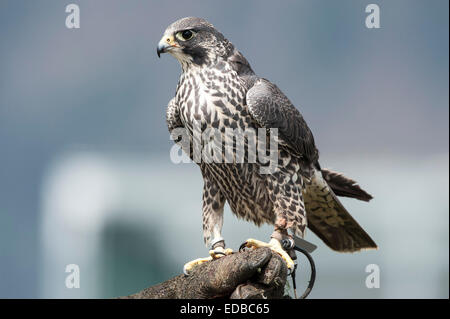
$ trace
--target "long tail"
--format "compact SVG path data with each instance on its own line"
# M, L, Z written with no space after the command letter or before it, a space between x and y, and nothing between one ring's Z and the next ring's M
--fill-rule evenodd
M337 196L348 197L355 198L364 201L370 201L373 197L364 190L360 188L357 182L345 176L341 173L333 171L326 169L321 169L322 175L325 180L330 187Z
M351 197L362 198L372 197L362 190L357 186L353 186L355 182L343 177L339 174L332 174L330 180L334 182L329 185L319 170L316 170L314 175L306 185L303 191L303 197L307 215L308 227L332 249L341 252L353 252L365 249L375 249L378 247L371 238L348 212L341 203L333 191L331 185L340 186L336 189L342 190L346 190L345 194L351 194ZM342 180L351 181L343 183L335 183ZM367 194L363 196L360 194Z

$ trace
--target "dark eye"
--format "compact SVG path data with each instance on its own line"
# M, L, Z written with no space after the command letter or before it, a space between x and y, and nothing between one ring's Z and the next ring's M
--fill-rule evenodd
M187 40L191 38L193 35L193 34L190 30L186 30L182 32L182 37Z
M181 31L176 34L177 38L183 41L185 41L189 40L194 36L194 32L190 30L183 30L185 31Z

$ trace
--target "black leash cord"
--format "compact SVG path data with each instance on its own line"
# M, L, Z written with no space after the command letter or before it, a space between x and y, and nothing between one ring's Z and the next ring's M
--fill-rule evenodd
M310 293L313 287L315 282L316 272L315 264L313 259L311 255L305 250L296 246L292 248L300 252L307 257L308 260L310 264L311 272L310 279L307 287L305 291L300 297L299 299L305 299ZM295 267L294 270L291 274L293 282L294 293L296 290L295 273L296 269Z

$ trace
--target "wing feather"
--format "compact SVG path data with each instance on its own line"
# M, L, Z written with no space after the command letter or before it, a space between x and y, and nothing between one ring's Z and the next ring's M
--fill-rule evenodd
M300 113L278 87L267 80L262 78L255 81L253 86L248 91L246 97L249 112L259 125L266 128L277 128L280 136L287 144L294 154L300 157L309 164L315 163L318 159L318 151L316 147L312 133Z

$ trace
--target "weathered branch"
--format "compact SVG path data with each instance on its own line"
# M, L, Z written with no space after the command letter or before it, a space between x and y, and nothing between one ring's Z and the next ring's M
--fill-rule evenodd
M236 253L199 265L194 268L189 276L181 275L177 276L157 285L147 288L135 294L120 298L129 299L160 299L199 298L203 299L222 298L240 299L257 298L283 298L287 274L287 268L281 257L267 248L260 248Z

